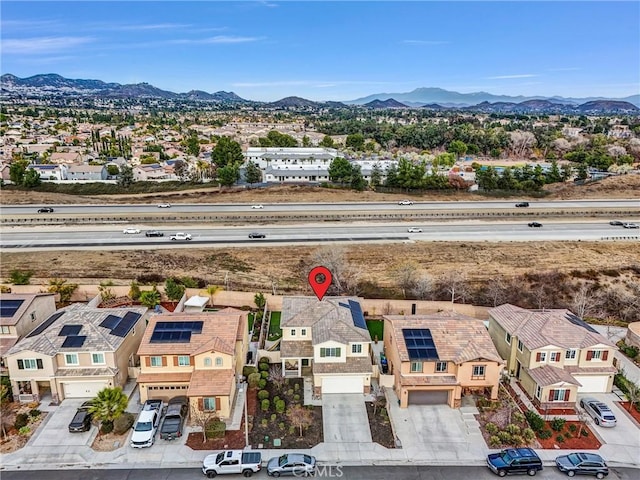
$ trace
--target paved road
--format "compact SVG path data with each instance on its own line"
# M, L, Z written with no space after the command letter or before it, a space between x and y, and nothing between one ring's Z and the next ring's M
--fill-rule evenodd
M110 214L173 213L229 213L264 212L268 213L281 212L306 212L325 213L329 211L406 211L437 210L472 210L515 209L516 200L509 201L439 202L416 202L412 205L400 205L396 202L351 203L281 203L263 204L263 209L252 209L250 204L174 204L168 209L158 208L157 203L147 204L71 205L46 205L54 208L54 215L67 214ZM626 200L578 200L556 201L531 201L528 210L567 208L640 208L640 199L630 199ZM53 215L51 214L37 214L37 209L44 205L2 205L2 215Z

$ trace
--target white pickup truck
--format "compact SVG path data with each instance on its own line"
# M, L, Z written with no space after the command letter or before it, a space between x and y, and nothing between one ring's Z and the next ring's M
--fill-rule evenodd
M192 240L192 238L191 234L182 232L177 233L170 236L170 240L175 241L180 240L184 240L188 241Z
M262 459L261 458L261 452L255 451L231 450L215 452L206 457L203 462L202 471L208 478L213 478L218 475L229 474L243 474L244 477L249 477L261 470Z

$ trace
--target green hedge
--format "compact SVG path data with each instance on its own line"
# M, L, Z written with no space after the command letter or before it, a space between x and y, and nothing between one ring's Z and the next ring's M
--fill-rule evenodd
M218 419L214 419L208 423L205 430L205 434L207 438L213 438L211 439L219 438L223 438L225 434L226 430L226 424L222 421Z

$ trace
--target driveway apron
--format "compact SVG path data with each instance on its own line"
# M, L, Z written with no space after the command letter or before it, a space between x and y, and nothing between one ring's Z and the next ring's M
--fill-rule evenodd
M329 443L346 443L359 442L370 443L372 440L363 394L324 394L322 397L322 404L324 435L324 442Z

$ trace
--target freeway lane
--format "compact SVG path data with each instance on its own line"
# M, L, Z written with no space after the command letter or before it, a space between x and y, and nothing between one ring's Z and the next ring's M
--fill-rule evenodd
M46 205L53 207L55 211L53 215L75 214L110 214L157 213L161 214L192 213L224 213L253 212L257 214L261 212L318 212L325 213L329 211L378 211L382 209L393 211L438 210L469 210L515 209L516 200L509 201L417 202L412 205L399 205L395 202L360 203L283 203L263 204L264 209L252 209L250 204L172 204L171 208L158 208L156 203L150 204L120 204L84 205L80 204L68 205ZM528 210L568 208L597 208L601 209L620 208L640 208L640 199L630 199L628 200L578 200L556 201L531 201ZM44 205L2 205L1 215L51 215L53 214L38 214L37 210Z
M0 242L0 249L25 249L94 247L127 248L170 248L179 246L214 245L237 246L275 244L293 244L335 241L342 242L399 241L547 241L572 240L595 241L607 237L625 237L629 240L640 241L640 229L635 230L611 226L607 222L599 221L571 222L546 222L542 220L543 228L529 228L526 222L489 222L475 221L440 223L423 223L363 224L341 223L239 227L205 227L201 225L174 227L162 230L164 237L147 238L143 233L152 226L139 226L142 234L124 234L120 226L36 227L16 227L4 228ZM179 231L189 232L193 237L193 241L171 241L168 236ZM260 232L266 235L266 239L248 239L249 232ZM418 227L422 229L421 233L407 233L408 227Z

